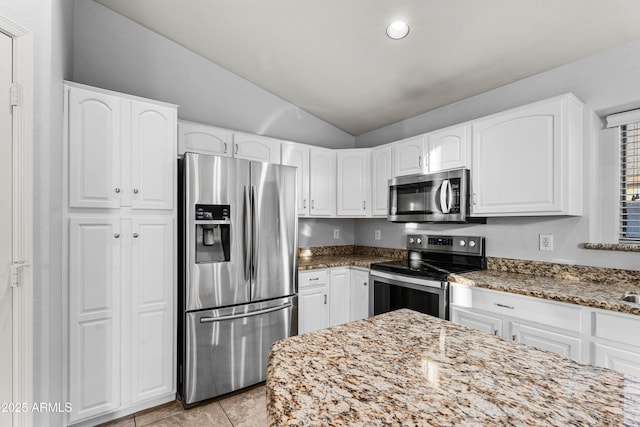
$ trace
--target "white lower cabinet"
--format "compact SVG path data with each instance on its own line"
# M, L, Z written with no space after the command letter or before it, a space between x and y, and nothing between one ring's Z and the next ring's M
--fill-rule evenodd
M360 320L369 317L369 270L363 270L355 268L351 268L351 283L350 306L350 321Z
M368 282L369 270L347 267L336 267L336 268L302 271L298 273L299 292L298 301L298 324L299 334L302 334L334 326L368 317L368 307L369 303Z
M298 273L299 292L298 301L298 333L303 334L326 328L329 324L328 285L329 276L327 270L313 270Z
M640 316L560 302L467 286L454 283L451 286L451 321L456 323L491 334L553 352L580 362L612 369L628 375L640 376L640 335L632 332L640 330Z
M174 393L174 266L173 216L164 217L71 217L69 221L69 360L69 401L73 402L73 410L68 418L71 423L127 408L135 404Z
M351 272L350 268L337 268L330 271L329 297L330 317L330 326L334 326L349 322L350 320L350 284Z

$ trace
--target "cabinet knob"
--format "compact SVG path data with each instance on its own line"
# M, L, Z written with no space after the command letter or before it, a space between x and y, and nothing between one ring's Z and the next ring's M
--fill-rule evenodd
M327 304L327 294L324 294L324 304Z
M306 199L303 199L303 209L306 209L307 207Z
M363 201L363 210L366 210L366 201Z
M138 238L139 236L139 234L137 233L133 233L133 238Z
M512 340L515 341L516 341L516 335L512 335Z
M236 155L239 154L238 144L235 144L235 153Z
M116 187L114 190L115 193L120 193L120 188Z
M368 282L363 282L364 287L365 286L368 286Z
M118 233L113 233L115 234L113 235L115 239L116 237L116 239L120 237L120 234Z
M227 143L225 143L227 142L223 143L223 153L225 153L226 155L227 151Z
M134 188L133 191L134 194L138 194L139 192L140 191L136 188Z

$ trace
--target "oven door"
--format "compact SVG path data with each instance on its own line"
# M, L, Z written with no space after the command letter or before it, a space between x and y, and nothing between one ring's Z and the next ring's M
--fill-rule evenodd
M448 300L448 283L444 282L378 271L371 269L369 292L369 315L371 316L403 308L410 309L444 319L449 319Z

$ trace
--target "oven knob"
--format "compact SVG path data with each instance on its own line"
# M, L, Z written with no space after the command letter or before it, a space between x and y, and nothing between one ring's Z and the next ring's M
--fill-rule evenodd
M472 240L470 242L469 240L469 245L470 247L474 247L476 246L476 242Z
M422 240L421 238L417 238L416 241L416 243L420 245L421 243L422 245Z
M414 243L414 239L413 237L409 237L408 241L409 241L410 244L413 244Z
M460 246L464 246L462 247L466 246L466 241L464 240L460 240L460 243L459 241Z

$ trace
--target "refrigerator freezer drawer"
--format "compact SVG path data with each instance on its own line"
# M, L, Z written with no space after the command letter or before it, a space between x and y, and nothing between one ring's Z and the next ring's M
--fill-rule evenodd
M186 313L185 355L184 364L184 389L181 394L185 404L190 404L237 390L265 380L268 354L273 342L297 334L297 295L285 298L219 309Z

